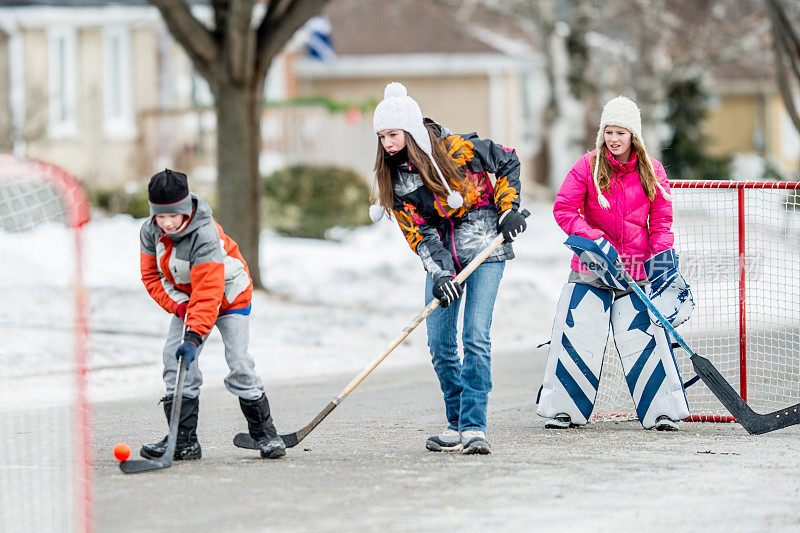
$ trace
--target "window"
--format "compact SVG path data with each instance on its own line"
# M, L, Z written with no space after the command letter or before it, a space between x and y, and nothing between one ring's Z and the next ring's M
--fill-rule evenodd
M782 120L782 136L781 134L782 141L781 146L782 156L789 160L797 160L800 155L800 135L794 125L788 112L784 109L781 110Z
M126 28L106 28L103 33L103 92L104 128L107 135L113 137L131 137L135 135L135 129L133 121L131 80L130 31Z
M50 137L65 137L77 135L77 88L76 33L74 28L59 27L50 29L48 33L48 129Z
M198 74L193 72L191 78L191 97L193 106L200 107L214 107L214 96L208 84L204 78Z
M271 102L280 101L286 99L287 95L286 85L287 87L286 60L284 55L280 54L274 57L269 68L264 86L264 99Z

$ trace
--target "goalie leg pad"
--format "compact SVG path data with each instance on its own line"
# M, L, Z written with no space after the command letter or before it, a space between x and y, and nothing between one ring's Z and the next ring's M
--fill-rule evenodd
M537 412L540 416L550 418L562 413L569 415L572 423L579 425L586 424L594 408L605 349L609 333L610 313L613 296L612 292L581 283L566 283L561 293L556 312L542 390Z
M627 384L635 405L638 418L646 429L652 428L659 416L665 415L676 421L689 417L688 405L683 384L666 331L663 327L653 324L650 319L647 306L634 294L630 293L615 300L611 309L611 321L615 347L620 357Z

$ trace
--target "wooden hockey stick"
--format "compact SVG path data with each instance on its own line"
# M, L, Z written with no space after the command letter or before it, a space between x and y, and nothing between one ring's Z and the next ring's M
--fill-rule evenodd
M352 379L332 401L307 425L295 432L280 436L287 447L293 447L301 441L318 425L401 343L406 339L409 334L439 306L440 301L434 298L421 312L417 314L395 339L356 376ZM454 279L461 284L504 240L503 234L498 234ZM249 449L258 449L249 433L239 433L234 438L234 443L237 447ZM530 214L527 209L520 212L527 218Z
M569 236L568 243L569 248L579 248L605 259L606 263L595 265L616 277L621 276L664 327L690 356L695 372L722 404L750 434L762 434L800 423L800 403L765 415L756 413L739 395L709 360L695 353L662 314L624 268L618 259L612 262L594 241L573 236Z

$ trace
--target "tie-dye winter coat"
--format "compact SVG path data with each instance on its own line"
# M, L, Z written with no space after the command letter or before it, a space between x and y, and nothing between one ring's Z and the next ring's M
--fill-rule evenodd
M140 261L142 281L151 297L167 312L175 314L179 303L187 302L186 323L190 330L204 336L212 329L219 315L232 312L248 313L253 289L248 267L240 252L236 242L225 234L221 226L212 219L212 210L203 198L192 193L193 212L188 222L175 234L165 234L156 224L155 217L150 217L142 226L140 232Z
M464 198L464 205L457 209L449 208L444 197L437 197L424 186L417 169L406 161L391 166L394 183L394 198L393 213L409 245L419 256L426 271L435 279L456 274L498 235L497 224L500 213L519 206L520 180L520 164L515 151L478 137L476 133L462 135L454 134L436 124L440 131L439 140L444 151L456 162L462 176L458 183L449 183L450 187ZM502 243L485 261L496 262L512 259L514 255L511 243ZM493 173L496 179L493 185L488 173Z
M664 198L658 189L652 202L647 196L641 184L641 180L636 167L636 154L627 163L620 163L606 152L612 167L610 186L603 194L610 204L609 210L600 206L592 174L592 161L596 151L591 151L579 159L567 175L558 192L553 209L555 220L568 235L577 235L591 239L606 238L618 251L626 269L636 281L646 278L643 262L657 253L672 248L674 243L674 235L672 231L673 213L671 201ZM669 183L663 165L658 161L651 158L657 179L665 191L669 192ZM573 271L584 273L590 272L580 261L577 256L573 255L571 265Z

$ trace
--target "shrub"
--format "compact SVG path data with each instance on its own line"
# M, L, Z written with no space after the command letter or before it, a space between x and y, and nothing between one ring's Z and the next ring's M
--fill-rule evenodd
M134 189L122 187L114 188L99 188L94 188L89 191L91 203L94 206L103 210L112 215L122 213L129 214L136 218L148 217L149 213L148 194L146 188L138 188Z
M370 190L361 176L352 170L336 166L306 165L295 165L278 170L264 179L264 197L263 220L265 225L287 236L299 237L324 238L327 229L338 226L352 227L369 223L368 211Z

